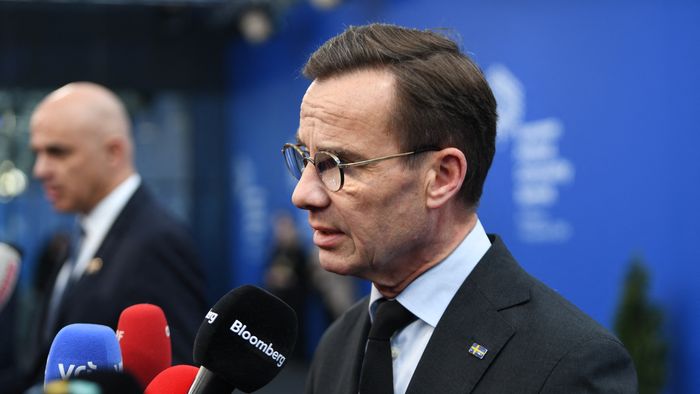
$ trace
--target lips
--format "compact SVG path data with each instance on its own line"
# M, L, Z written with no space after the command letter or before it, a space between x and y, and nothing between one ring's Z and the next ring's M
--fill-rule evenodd
M59 195L59 188L50 186L45 186L44 188L44 192L46 196L46 198L50 201L56 201Z
M327 227L317 226L312 226L314 231L313 236L313 241L316 246L322 249L331 249L338 246L342 240L344 233L335 229Z

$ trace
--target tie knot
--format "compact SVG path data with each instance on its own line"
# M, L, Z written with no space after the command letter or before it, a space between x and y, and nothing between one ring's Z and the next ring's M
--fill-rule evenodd
M415 320L416 316L409 311L398 302L394 300L383 300L378 301L378 305L372 325L369 334L369 339L387 340L397 331L403 328Z

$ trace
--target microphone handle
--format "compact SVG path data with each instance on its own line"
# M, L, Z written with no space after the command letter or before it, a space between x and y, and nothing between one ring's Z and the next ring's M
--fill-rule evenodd
M187 394L231 394L236 388L225 380L203 366L201 366Z

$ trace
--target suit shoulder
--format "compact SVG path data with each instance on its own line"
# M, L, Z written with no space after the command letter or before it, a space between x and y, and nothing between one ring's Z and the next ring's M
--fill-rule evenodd
M152 242L153 238L165 240L178 243L189 242L190 235L189 230L186 224L167 209L146 189L143 187L138 189L119 215L113 226L116 232L127 231L130 233L137 233L142 238L148 239L148 242Z
M179 219L170 211L147 190L139 190L134 195L127 205L123 209L122 213L128 216L132 216L135 221L151 222L158 225L170 225L175 224L178 226L184 226L183 222Z
M596 385L630 387L637 379L630 356L619 339L612 333L561 295L538 280L531 278L530 299L527 303L501 311L502 316L515 328L515 333L509 345L512 349L516 349L517 360L508 360L518 364L528 358L534 360L527 369L531 377L538 376L544 379L547 387L556 388ZM610 373L598 373L603 369Z
M562 295L538 280L533 278L533 285L531 288L531 304L537 316L542 316L542 324L552 325L552 329L556 329L559 336L580 338L579 342L583 342L595 337L604 338L619 343L619 341L614 335L586 313L568 300Z
M557 360L554 366L546 377L540 392L545 393L555 393L576 391L630 393L638 393L638 381L635 367L631 358L621 343L612 336L597 336L580 342Z
M510 254L500 240L496 239L494 247L482 262L477 266L468 282L461 300L483 295L489 304L488 308L497 312L499 318L508 325L512 335L480 382L481 387L502 387L505 376L513 387L519 387L522 392L579 392L591 387L634 387L636 377L631 359L621 342L609 331L557 292L525 271ZM630 392L625 389L618 392Z
M483 293L492 305L510 325L518 331L535 336L541 335L550 337L549 341L560 340L562 345L567 344L571 345L588 338L597 336L610 338L617 341L615 337L588 315L566 299L560 294L527 272L513 257L499 238L495 238L492 247L484 258L477 266L468 280Z

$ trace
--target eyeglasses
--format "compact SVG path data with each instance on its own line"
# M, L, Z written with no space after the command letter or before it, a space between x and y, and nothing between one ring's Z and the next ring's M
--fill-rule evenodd
M339 191L342 187L344 183L344 169L348 167L360 166L389 159L417 154L430 151L436 151L441 149L434 147L421 148L410 152L401 153L349 163L342 163L340 159L334 154L326 151L319 151L311 158L308 152L304 151L299 144L294 144L288 143L283 146L282 151L287 168L294 177L299 180L308 162L312 163L316 169L318 175L326 187L331 191Z

